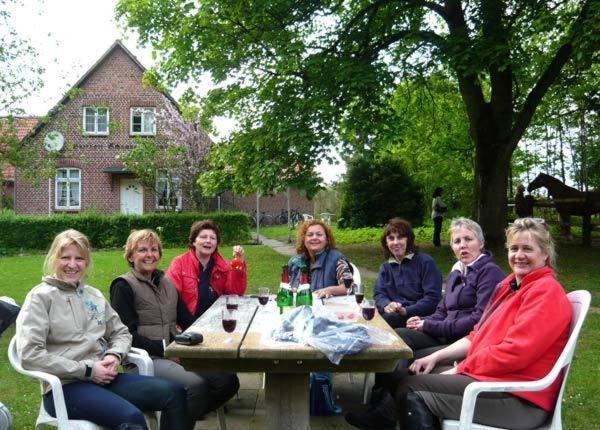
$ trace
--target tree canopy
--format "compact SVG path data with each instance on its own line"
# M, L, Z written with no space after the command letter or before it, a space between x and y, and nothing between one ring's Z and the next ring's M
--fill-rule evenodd
M512 154L527 129L540 103L567 63L577 61L584 69L597 60L600 37L597 31L600 12L600 4L591 0L522 1L512 0L461 1L457 0L345 0L256 0L252 1L120 0L116 14L139 33L141 42L151 44L162 59L160 71L168 83L193 79L208 71L220 87L210 92L204 103L204 115L227 115L238 120L240 129L229 138L229 163L251 163L245 173L265 172L275 163L277 173L285 164L303 172L328 156L327 149L339 144L357 151L368 150L389 134L388 124L395 117L389 101L402 77L423 76L444 68L451 69L465 108L473 147L477 214L490 242L501 242L507 213L506 191Z

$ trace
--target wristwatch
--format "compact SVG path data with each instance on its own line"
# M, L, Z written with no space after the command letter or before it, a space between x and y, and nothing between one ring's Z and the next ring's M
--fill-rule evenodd
M90 378L92 375L92 367L86 364L85 367L85 376L86 378Z

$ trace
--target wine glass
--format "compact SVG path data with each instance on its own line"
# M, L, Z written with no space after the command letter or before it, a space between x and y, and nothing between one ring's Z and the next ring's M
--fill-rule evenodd
M373 319L375 315L375 307L374 300L364 300L361 307L362 311L362 315L364 319L368 321Z
M233 309L222 308L222 324L224 329L227 333L231 333L235 330L237 323L237 318L238 310Z
M343 279L342 280L347 291L352 287L353 281L353 277L351 273L347 272L346 271L343 275Z
M229 310L237 310L238 308L239 303L238 296L236 295L227 295L226 298L226 308Z
M258 289L258 300L260 304L264 306L268 303L269 295L270 292L269 289L270 288L262 287Z
M364 285L360 284L355 284L354 291L356 303L360 306L360 305L363 301L364 297Z

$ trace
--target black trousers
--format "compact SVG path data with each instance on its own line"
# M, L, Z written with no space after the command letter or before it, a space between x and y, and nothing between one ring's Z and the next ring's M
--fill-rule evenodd
M440 235L441 235L442 223L443 219L442 215L437 217L433 218L434 226L433 238L433 242L434 246L439 247L441 246Z
M393 373L393 378L388 378L388 383L394 387L393 391L399 417L403 414L404 397L407 393L412 392L420 396L433 414L443 419L459 419L464 391L467 385L477 380L464 375L442 375L438 373L448 368L448 366L438 366L432 373L424 375L411 375L407 369ZM478 396L474 417L474 422L490 426L522 430L527 430L541 426L551 416L548 412L527 401L506 393L483 393ZM418 430L416 429L401 429L405 430Z

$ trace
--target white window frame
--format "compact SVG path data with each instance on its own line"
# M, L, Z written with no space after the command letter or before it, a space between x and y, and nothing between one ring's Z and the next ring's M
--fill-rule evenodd
M55 176L55 188L54 192L55 196L55 209L60 210L79 210L81 207L81 179L81 169L75 168L64 167L62 168L57 168ZM67 192L67 205L63 206L59 206L59 184L66 184ZM77 205L70 205L70 195L72 184L76 182L78 183L78 192L79 200ZM77 180L71 178L70 175L71 171L79 171L79 176ZM63 170L66 171L66 178L59 178L58 172Z
M141 136L152 136L156 135L156 109L151 107L132 107L130 110L130 135ZM152 131L144 131L146 123L144 113L152 112L153 116L152 121ZM134 115L140 114L141 120L141 131L134 131Z
M162 169L158 169L156 173L156 208L164 210L166 209L170 210L174 209L170 206L160 205L161 196L159 194L159 183L162 181L166 182L167 202L169 198L170 200L171 192L170 188L172 183L176 183L181 184L180 178L176 177L171 177L170 180L166 170ZM180 185L178 190L176 190L176 195L177 203L174 210L181 211L182 209L182 197L181 188Z
M83 133L85 135L98 135L102 136L109 135L109 131L110 113L108 107L98 106L83 106L83 117L82 121ZM98 124L99 110L102 109L106 111L106 131L98 131ZM94 114L94 131L88 131L86 126L87 110L92 110Z

